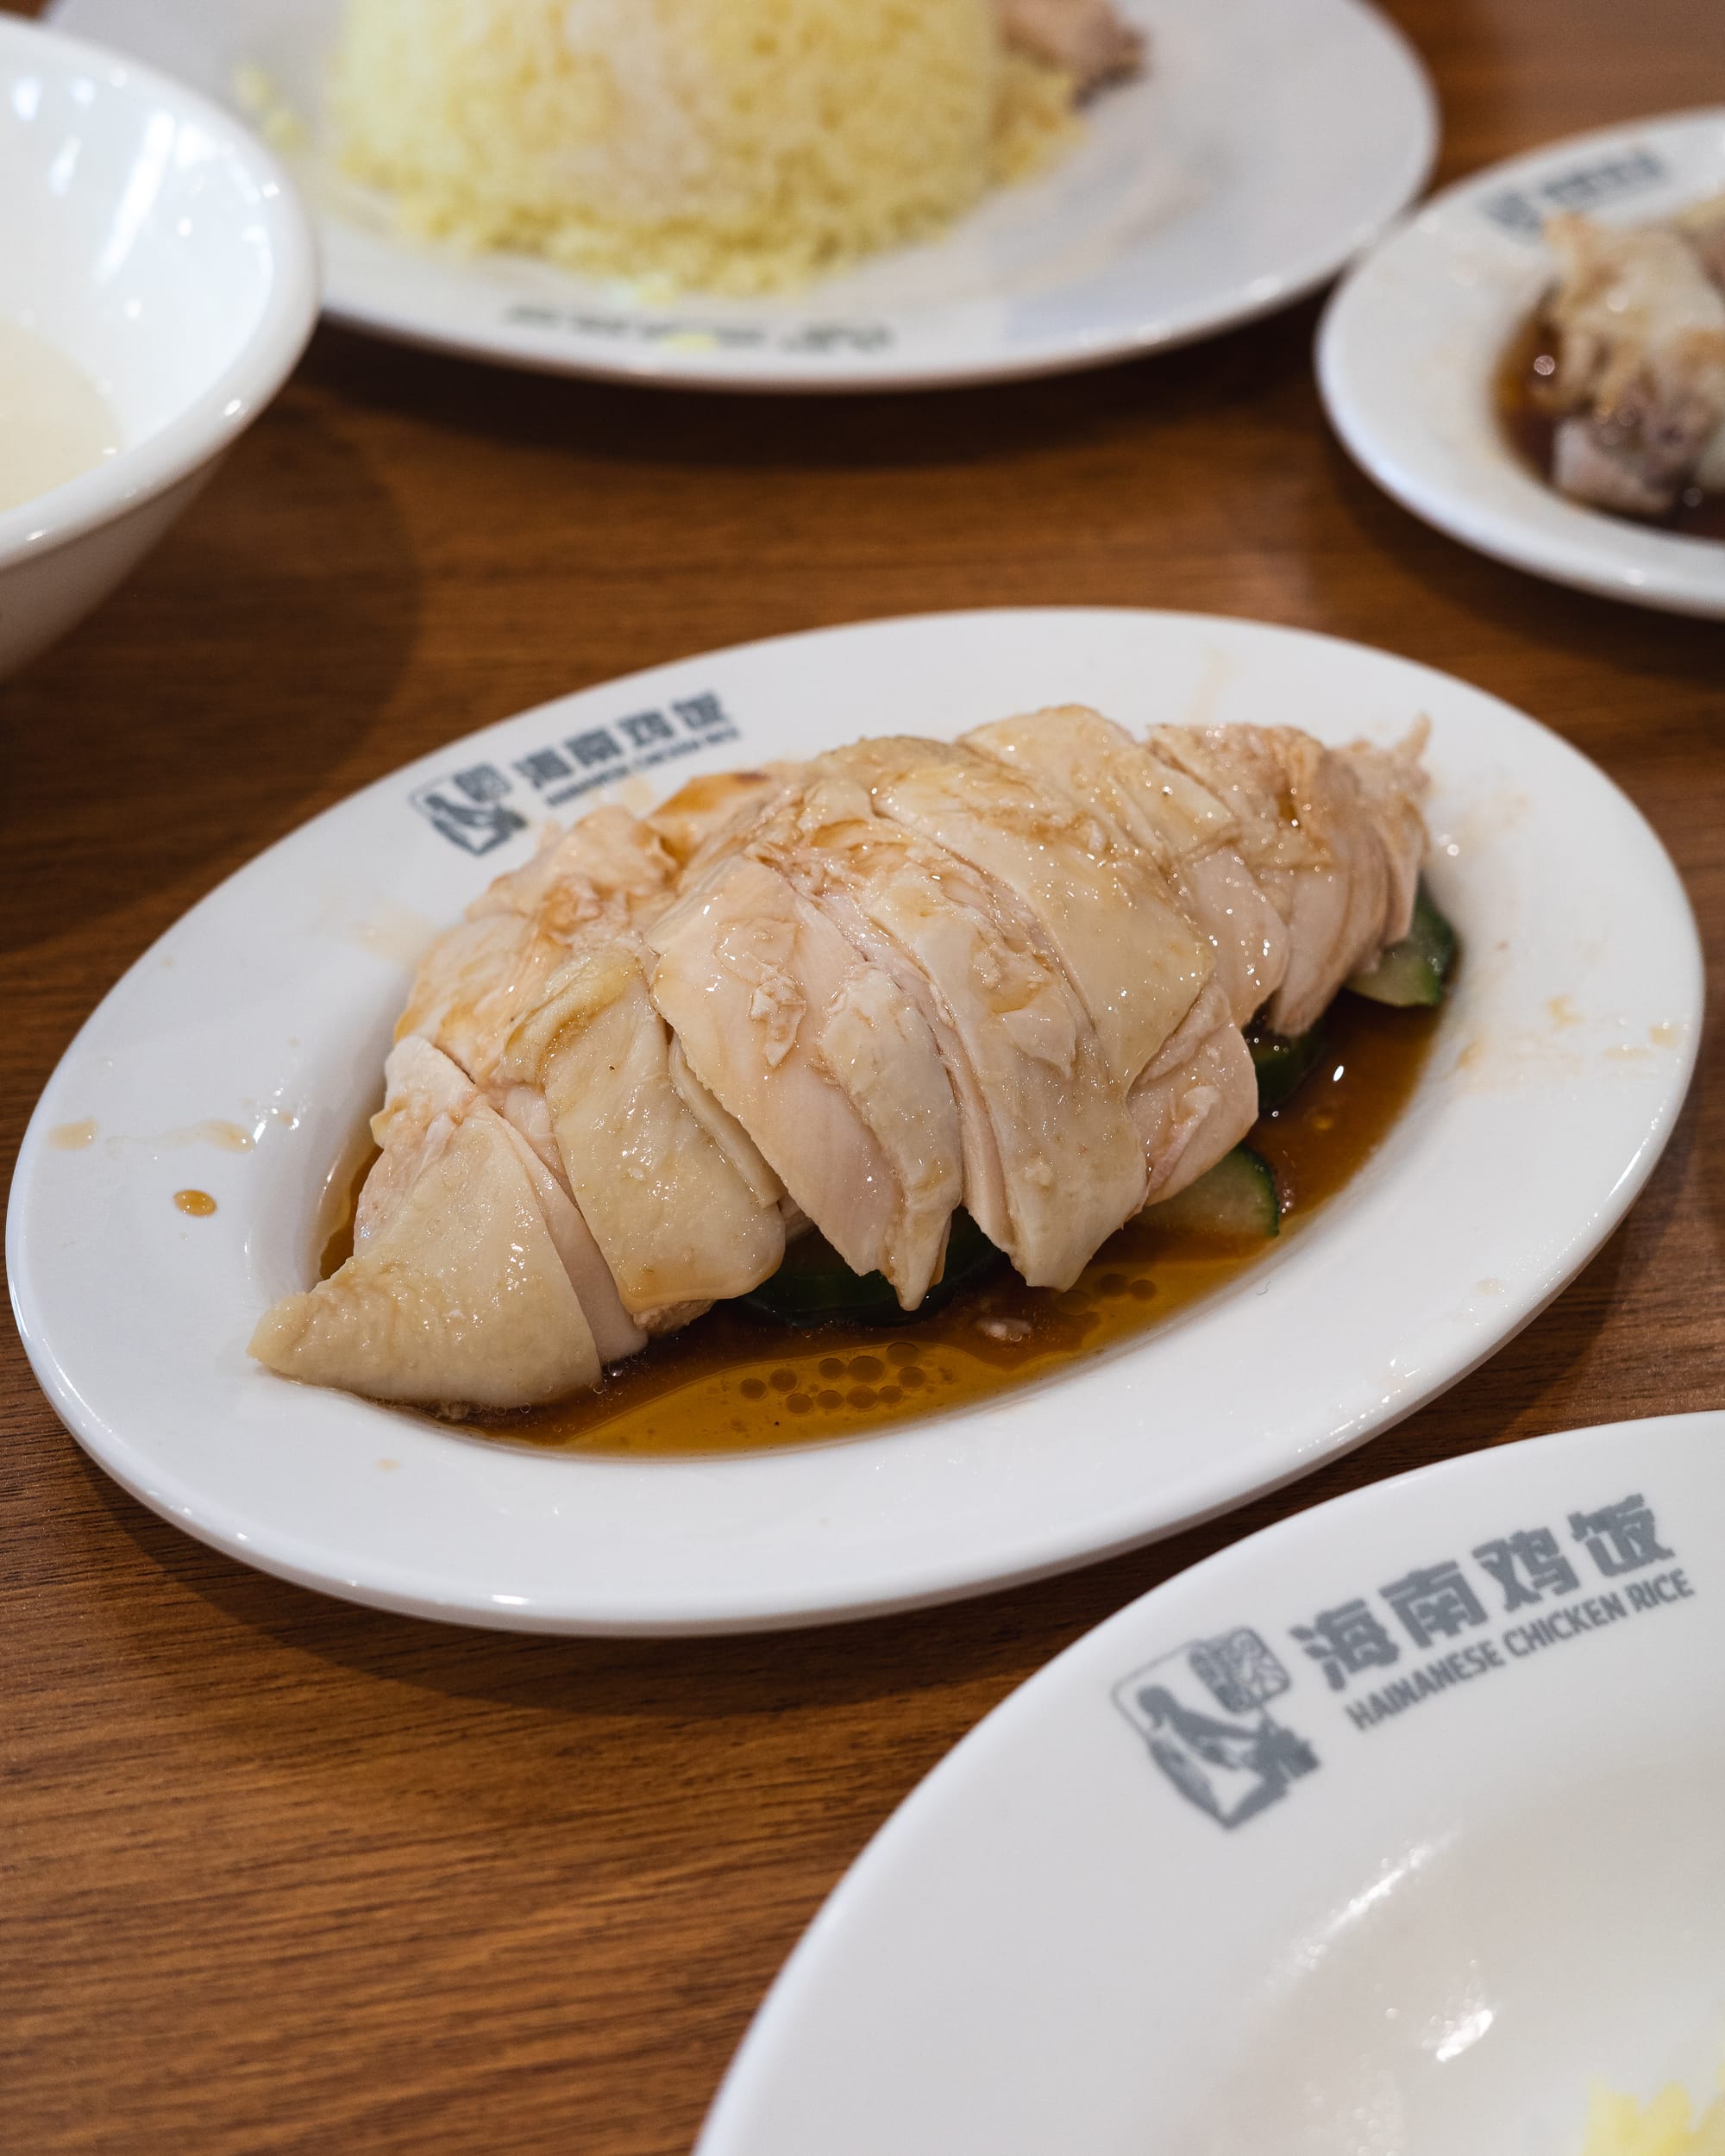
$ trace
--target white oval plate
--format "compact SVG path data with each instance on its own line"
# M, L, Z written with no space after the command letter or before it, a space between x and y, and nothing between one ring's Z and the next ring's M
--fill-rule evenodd
M1725 1414L1625 1423L1489 1451L1366 1489L1270 1528L1157 1589L1079 1641L987 1718L906 1802L829 1900L777 1981L719 2093L696 2156L1578 2156L1590 2080L1648 2098L1670 2078L1709 2097L1725 2049Z
M1371 239L1421 187L1436 147L1436 108L1424 71L1396 31L1358 0L1126 0L1154 44L1153 72L1094 103L1086 142L1055 172L996 196L943 240L885 256L803 292L772 301L645 303L627 286L580 278L524 257L467 258L403 242L392 230L386 206L340 181L315 148L297 167L322 223L329 311L341 321L393 337L536 369L740 390L829 391L963 383L1070 370L1189 341L1273 310L1317 287ZM340 0L60 0L59 22L147 58L230 100L236 66L260 64L298 113L315 116Z
M9 1257L22 1334L56 1409L109 1472L160 1512L252 1564L354 1599L430 1614L527 1629L667 1633L766 1627L926 1603L1046 1573L1153 1538L1297 1476L1405 1415L1490 1353L1561 1288L1627 1210L1665 1142L1689 1081L1702 1006L1700 958L1690 909L1668 857L1632 805L1559 737L1458 681L1354 645L1218 617L1054 609L933 616L798 636L678 662L565 699L472 736L351 798L273 849L201 903L133 968L85 1026L48 1086L26 1139L9 1210ZM994 716L1075 699L1137 727L1156 720L1288 721L1333 739L1395 736L1430 714L1435 890L1467 939L1467 960L1420 1089L1396 1129L1346 1192L1238 1282L1146 1341L1000 1402L848 1443L725 1458L634 1460L538 1453L463 1437L349 1396L296 1387L248 1362L244 1344L262 1307L309 1277L321 1184L376 1098L381 1061L417 949L496 873L525 859L540 810L592 806L608 774L642 806L698 771L810 751L887 727L949 735ZM221 1210L194 1221L170 1203L180 1186L207 1188Z
M1725 107L1591 133L1497 166L1440 193L1383 239L1346 279L1327 306L1317 344L1320 382L1330 419L1352 456L1382 487L1424 520L1479 551L1556 581L1627 601L1692 615L1725 617L1725 543L1650 529L1568 500L1530 470L1505 438L1494 404L1494 379L1509 342L1551 279L1552 265L1540 233L1546 215L1574 208L1613 222L1650 222L1725 188Z

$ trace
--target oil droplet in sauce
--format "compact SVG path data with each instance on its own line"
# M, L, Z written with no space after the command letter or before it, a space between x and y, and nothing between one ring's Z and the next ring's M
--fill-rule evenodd
M204 1218L213 1215L217 1210L217 1201L209 1194L199 1189L187 1188L174 1192L172 1202L182 1213L195 1218Z
M29 501L103 462L121 447L118 423L101 394L80 369L43 339L16 323L0 321L0 511Z
M1496 398L1502 430L1522 459L1546 484L1552 485L1557 417L1544 404L1540 390L1556 370L1555 339L1537 310L1520 329L1505 352L1496 382ZM1692 489L1681 495L1674 507L1662 517L1624 517L1627 522L1696 537L1725 540L1725 495ZM1594 505L1582 505L1603 515L1618 514Z
M1153 1207L1111 1238L1069 1291L1032 1289L1005 1267L927 1319L902 1318L888 1328L843 1324L798 1332L739 1304L724 1304L609 1371L595 1390L540 1410L459 1421L463 1433L541 1448L633 1456L737 1452L853 1437L1011 1393L1124 1342L1143 1338L1249 1270L1274 1244L1223 1241L1158 1226ZM1436 1037L1438 1013L1394 1010L1344 995L1324 1022L1329 1054L1286 1106L1260 1119L1248 1139L1276 1171L1283 1211L1282 1235L1295 1233L1367 1160L1411 1095ZM323 1248L319 1277L328 1277L352 1253L353 1207L377 1154L374 1147L353 1172L346 1212Z
M57 1150L86 1150L93 1144L97 1135L98 1126L94 1117L65 1123L52 1127L48 1133L48 1143Z

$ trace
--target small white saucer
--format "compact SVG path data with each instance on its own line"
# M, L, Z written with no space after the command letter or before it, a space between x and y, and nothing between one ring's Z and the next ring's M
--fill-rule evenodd
M1495 405L1495 376L1512 335L1534 307L1552 272L1540 232L1546 215L1576 209L1615 222L1653 221L1725 188L1725 107L1591 133L1497 166L1442 192L1385 238L1350 275L1331 301L1319 334L1318 373L1329 417L1349 451L1371 478L1418 516L1479 551L1561 583L1636 604L1697 616L1725 617L1725 542L1653 529L1566 500L1527 467L1505 436Z

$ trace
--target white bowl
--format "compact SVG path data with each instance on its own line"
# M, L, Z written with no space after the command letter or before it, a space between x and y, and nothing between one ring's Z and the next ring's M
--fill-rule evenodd
M319 304L315 248L293 188L273 157L229 115L149 68L61 34L0 16L0 310L78 366L105 398L117 422L119 450L97 467L0 515L0 676L13 672L78 620L126 575L208 479L220 457L278 391L308 340Z

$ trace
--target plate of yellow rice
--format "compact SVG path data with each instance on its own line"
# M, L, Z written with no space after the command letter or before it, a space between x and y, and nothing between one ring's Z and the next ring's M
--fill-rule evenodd
M321 224L329 313L347 323L407 341L541 370L754 391L908 387L1054 373L1189 341L1271 310L1318 286L1370 241L1422 185L1436 146L1435 108L1424 72L1397 32L1361 0L60 0L64 27L147 58L245 112L292 163Z

